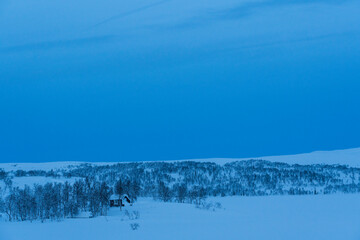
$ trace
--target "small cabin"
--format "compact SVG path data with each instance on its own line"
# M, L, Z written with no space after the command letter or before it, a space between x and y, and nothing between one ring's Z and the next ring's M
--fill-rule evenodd
M111 196L109 200L110 202L110 207L124 207L126 203L127 204L132 205L132 203L129 197L126 194L122 195L115 194L111 195Z

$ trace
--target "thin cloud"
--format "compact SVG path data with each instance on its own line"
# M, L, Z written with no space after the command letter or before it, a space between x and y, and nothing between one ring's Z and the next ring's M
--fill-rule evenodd
M266 42L258 44L249 45L237 47L233 48L235 49L242 50L259 48L270 47L280 45L294 44L299 43L306 42L319 41L330 38L345 37L350 36L359 35L360 33L359 31L348 31L350 32L336 33L327 34L316 36L312 36L305 38L290 39L281 41Z
M147 5L141 7L125 12L112 16L108 18L89 27L89 30L94 28L112 21L116 20L132 15L146 10L163 4L173 0L163 0L158 2L157 2Z
M42 50L47 50L55 48L74 47L80 47L92 44L96 44L103 43L111 41L113 41L118 38L117 37L113 35L109 35L105 36L101 36L93 37L81 38L65 40L50 41L46 41L35 43L11 46L0 48L0 52L4 53L21 52L25 51Z
M294 0L290 1L286 0L266 0L264 1L245 2L239 5L224 9L220 10L208 10L198 15L182 21L175 24L159 26L151 26L152 28L157 29L169 30L178 29L196 28L199 27L209 25L215 22L221 21L232 20L236 20L244 18L256 13L260 9L279 6L293 5L314 4L318 3L325 4L341 4L350 0L339 1L337 0Z

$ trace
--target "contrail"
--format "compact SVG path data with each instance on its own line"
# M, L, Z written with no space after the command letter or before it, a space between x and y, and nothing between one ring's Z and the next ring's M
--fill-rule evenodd
M163 4L173 0L163 0L161 1L147 5L122 13L110 17L104 20L89 27L89 29L91 29L109 22L114 20L123 18L131 15L148 9Z
M262 43L258 44L254 44L240 47L233 49L247 49L256 48L269 47L279 45L291 44L298 43L315 41L322 40L330 38L339 37L345 37L353 35L359 35L360 31L346 31L348 32L338 33L333 33L315 36L311 36L306 38L302 38L294 39L284 40L269 42Z
M98 36L81 38L71 39L65 39L54 41L46 41L34 43L30 43L21 45L10 46L6 47L0 47L0 53L6 53L19 52L28 51L43 50L47 50L55 48L68 47L80 47L85 45L94 44L98 44L100 43L113 41L117 39L118 38L114 35L106 35L102 36Z

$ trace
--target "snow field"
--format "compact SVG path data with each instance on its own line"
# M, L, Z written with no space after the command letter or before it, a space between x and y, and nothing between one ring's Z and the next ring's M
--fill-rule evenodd
M197 208L192 204L169 203L158 202L147 198L141 198L134 206L125 208L120 212L118 208L111 209L107 217L100 217L89 219L68 219L58 222L4 222L0 222L0 239L13 240L33 239L40 240L54 240L67 239L71 240L120 239L217 239L275 239L282 240L293 239L336 240L340 239L355 240L360 239L360 195L314 195L312 196L278 196L256 197L219 197L207 199L211 202L218 202L222 203L222 208L214 211ZM125 209L133 216L133 211L141 213L139 219L130 219L125 213ZM132 230L130 224L139 224L138 230Z

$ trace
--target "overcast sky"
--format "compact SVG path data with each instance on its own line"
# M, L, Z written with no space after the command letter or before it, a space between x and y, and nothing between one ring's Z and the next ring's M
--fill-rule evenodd
M360 147L360 1L356 0L259 0L116 0L1 0L0 5L0 162L87 161L124 161L224 157L250 157Z

